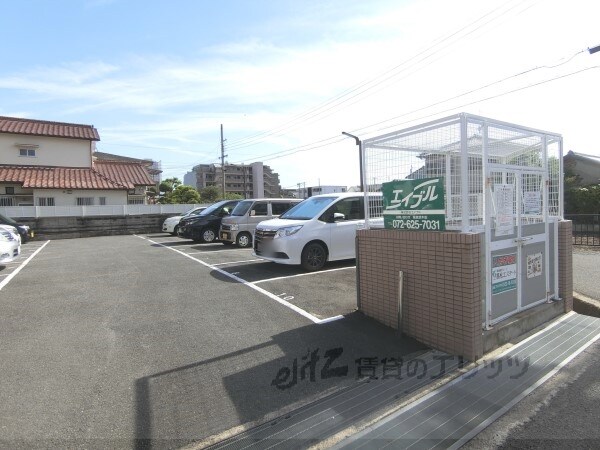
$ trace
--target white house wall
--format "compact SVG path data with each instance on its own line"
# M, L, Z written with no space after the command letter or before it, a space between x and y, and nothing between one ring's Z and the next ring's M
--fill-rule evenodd
M58 138L15 134L6 134L2 133L0 136L0 160L2 164L13 165L44 166L73 167L83 167L90 168L92 163L92 146L93 141L81 139ZM19 156L19 152L20 148L35 148L36 157L29 157Z
M106 197L106 205L126 205L128 201L127 191L111 190L72 190L34 189L34 205L39 205L38 198L42 197L46 198L50 197L54 198L55 206L72 206L77 205L77 197L94 197L93 205L100 205L100 197Z

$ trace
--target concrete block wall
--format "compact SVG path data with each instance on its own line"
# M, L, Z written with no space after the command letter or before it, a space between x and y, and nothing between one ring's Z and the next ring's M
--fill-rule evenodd
M483 349L482 332L482 300L484 295L481 277L483 263L481 254L484 236L480 234L466 234L455 232L419 232L377 229L379 230L359 230L357 234L358 262L358 291L360 310L365 314L393 328L398 328L398 297L399 291L398 272L404 272L402 320L402 332L432 347L473 360L482 356Z
M149 214L147 215L109 216L67 217L21 218L15 218L16 222L27 224L35 231L36 239L62 239L86 237L144 233L156 233L161 232L163 222L166 218L176 214Z

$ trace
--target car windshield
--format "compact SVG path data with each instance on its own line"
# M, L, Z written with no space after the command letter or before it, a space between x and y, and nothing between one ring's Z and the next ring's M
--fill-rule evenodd
M254 202L252 200L248 201L243 201L238 204L233 210L231 214L233 216L241 216L245 215L250 208Z
M198 214L196 215L201 216L205 216L210 215L216 212L225 202L221 201L221 202L216 203L208 207Z
M279 217L282 219L305 220L309 220L321 213L324 208L335 200L336 200L336 197L311 197L298 204Z
M189 210L183 214L183 217L187 217L197 215L201 213L202 211L206 209L207 208L197 208Z
M3 223L11 225L16 227L19 224L12 219L1 214L0 215L0 222Z

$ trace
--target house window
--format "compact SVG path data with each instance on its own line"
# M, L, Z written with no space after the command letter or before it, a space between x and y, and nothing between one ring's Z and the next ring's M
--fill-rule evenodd
M94 204L94 198L92 197L77 197L76 200L76 204L79 206L89 206Z
M55 199L52 197L39 197L38 200L38 206L55 206Z
M14 195L15 191L14 192L14 187L5 187L5 193L8 195Z
M144 204L144 199L143 197L139 198L131 197L128 200L128 204L132 205L137 204Z
M103 206L106 205L106 197L99 197L99 204Z
M0 198L0 206L13 206L14 202L13 203L13 198L1 197Z
M36 157L36 150L34 149L21 148L20 150L19 148L19 156L24 157Z

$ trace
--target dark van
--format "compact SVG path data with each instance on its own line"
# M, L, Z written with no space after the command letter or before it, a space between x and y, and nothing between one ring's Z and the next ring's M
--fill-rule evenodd
M241 200L225 200L211 205L199 214L193 216L182 218L178 227L178 233L180 237L194 240L195 242L210 243L217 240L222 218L230 214Z

